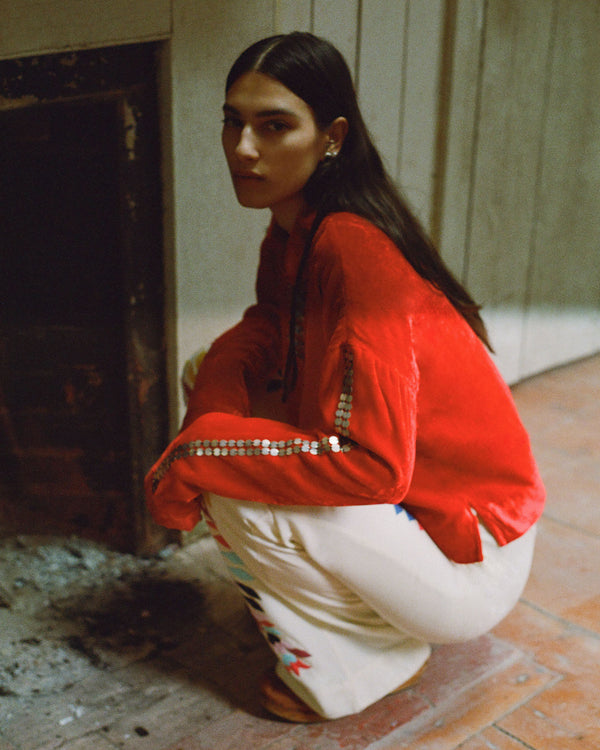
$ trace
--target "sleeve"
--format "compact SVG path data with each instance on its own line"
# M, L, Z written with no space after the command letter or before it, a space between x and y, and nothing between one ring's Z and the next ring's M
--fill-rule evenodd
M412 479L415 457L417 401L419 378L414 349L411 320L401 316L393 322L392 330L382 329L368 283L369 259L353 261L345 236L331 243L325 237L314 251L316 274L314 287L320 293L319 326L323 330L326 347L318 366L316 416L310 419L311 428L301 428L281 422L212 410L192 419L162 455L146 477L147 504L156 522L170 528L191 529L201 517L200 502L202 493L209 492L220 496L277 505L353 505L400 502L406 495Z
M280 422L213 412L202 415L188 426L167 449L146 478L147 502L153 517L159 524L174 528L191 529L201 518L200 502L202 493L209 492L227 497L278 505L357 505L401 501L409 488L414 467L418 379L416 366L404 372L373 357L370 352L335 336L324 359L319 391L320 426L311 432Z
M276 243L270 231L262 245L256 284L257 303L247 309L239 323L219 337L202 357L192 388L187 390L187 409L182 428L184 429L205 412L219 411L239 416L248 416L250 412L247 383L253 379L257 379L275 368L280 348L280 331L278 306L274 294L277 289Z

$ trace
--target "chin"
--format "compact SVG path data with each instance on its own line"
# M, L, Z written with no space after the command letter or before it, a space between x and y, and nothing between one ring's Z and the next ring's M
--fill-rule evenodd
M269 208L271 202L266 202L257 197L250 196L242 194L236 193L236 196L239 204L243 207L247 208L262 209Z

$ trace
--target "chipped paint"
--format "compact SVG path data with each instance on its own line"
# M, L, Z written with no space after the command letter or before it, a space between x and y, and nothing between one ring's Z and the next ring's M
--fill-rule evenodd
M156 360L157 356L157 352L153 351L146 345L142 341L138 331L133 331L131 340L133 359L131 371L134 375L135 385L135 390L137 397L139 406L143 407L148 401L149 396L153 389L159 381L158 373L160 371Z
M7 98L3 96L0 96L0 110L10 110L35 105L39 103L39 98L33 95L27 95L16 98Z
M125 141L125 145L128 161L134 161L136 157L137 127L139 115L139 111L136 106L132 106L126 99L123 104L123 125Z
M137 201L131 192L127 192L124 197L126 202L130 217L133 222L137 221ZM128 150L128 158L130 159L135 158L135 153L133 157L130 156L130 152Z

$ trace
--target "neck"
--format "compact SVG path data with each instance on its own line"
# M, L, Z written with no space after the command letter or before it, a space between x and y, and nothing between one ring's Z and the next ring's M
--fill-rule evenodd
M293 228L299 215L305 210L306 206L305 199L301 196L297 196L292 199L282 202L282 204L272 206L271 211L276 223L289 234Z

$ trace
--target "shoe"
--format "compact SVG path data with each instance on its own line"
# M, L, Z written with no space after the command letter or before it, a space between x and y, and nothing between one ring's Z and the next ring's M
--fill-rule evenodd
M425 670L427 664L427 660L418 671L410 678L388 694L389 695L394 695L403 691L413 686L418 683L422 676Z
M300 723L315 723L327 720L312 709L293 692L277 675L274 668L264 674L259 685L262 706L270 713L289 722ZM411 687L419 681L425 669L425 663L419 671L405 682L388 694L393 695Z
M277 675L274 668L264 674L259 685L262 706L270 713L287 721L298 723L312 723L324 721L323 717L318 714L293 693Z

